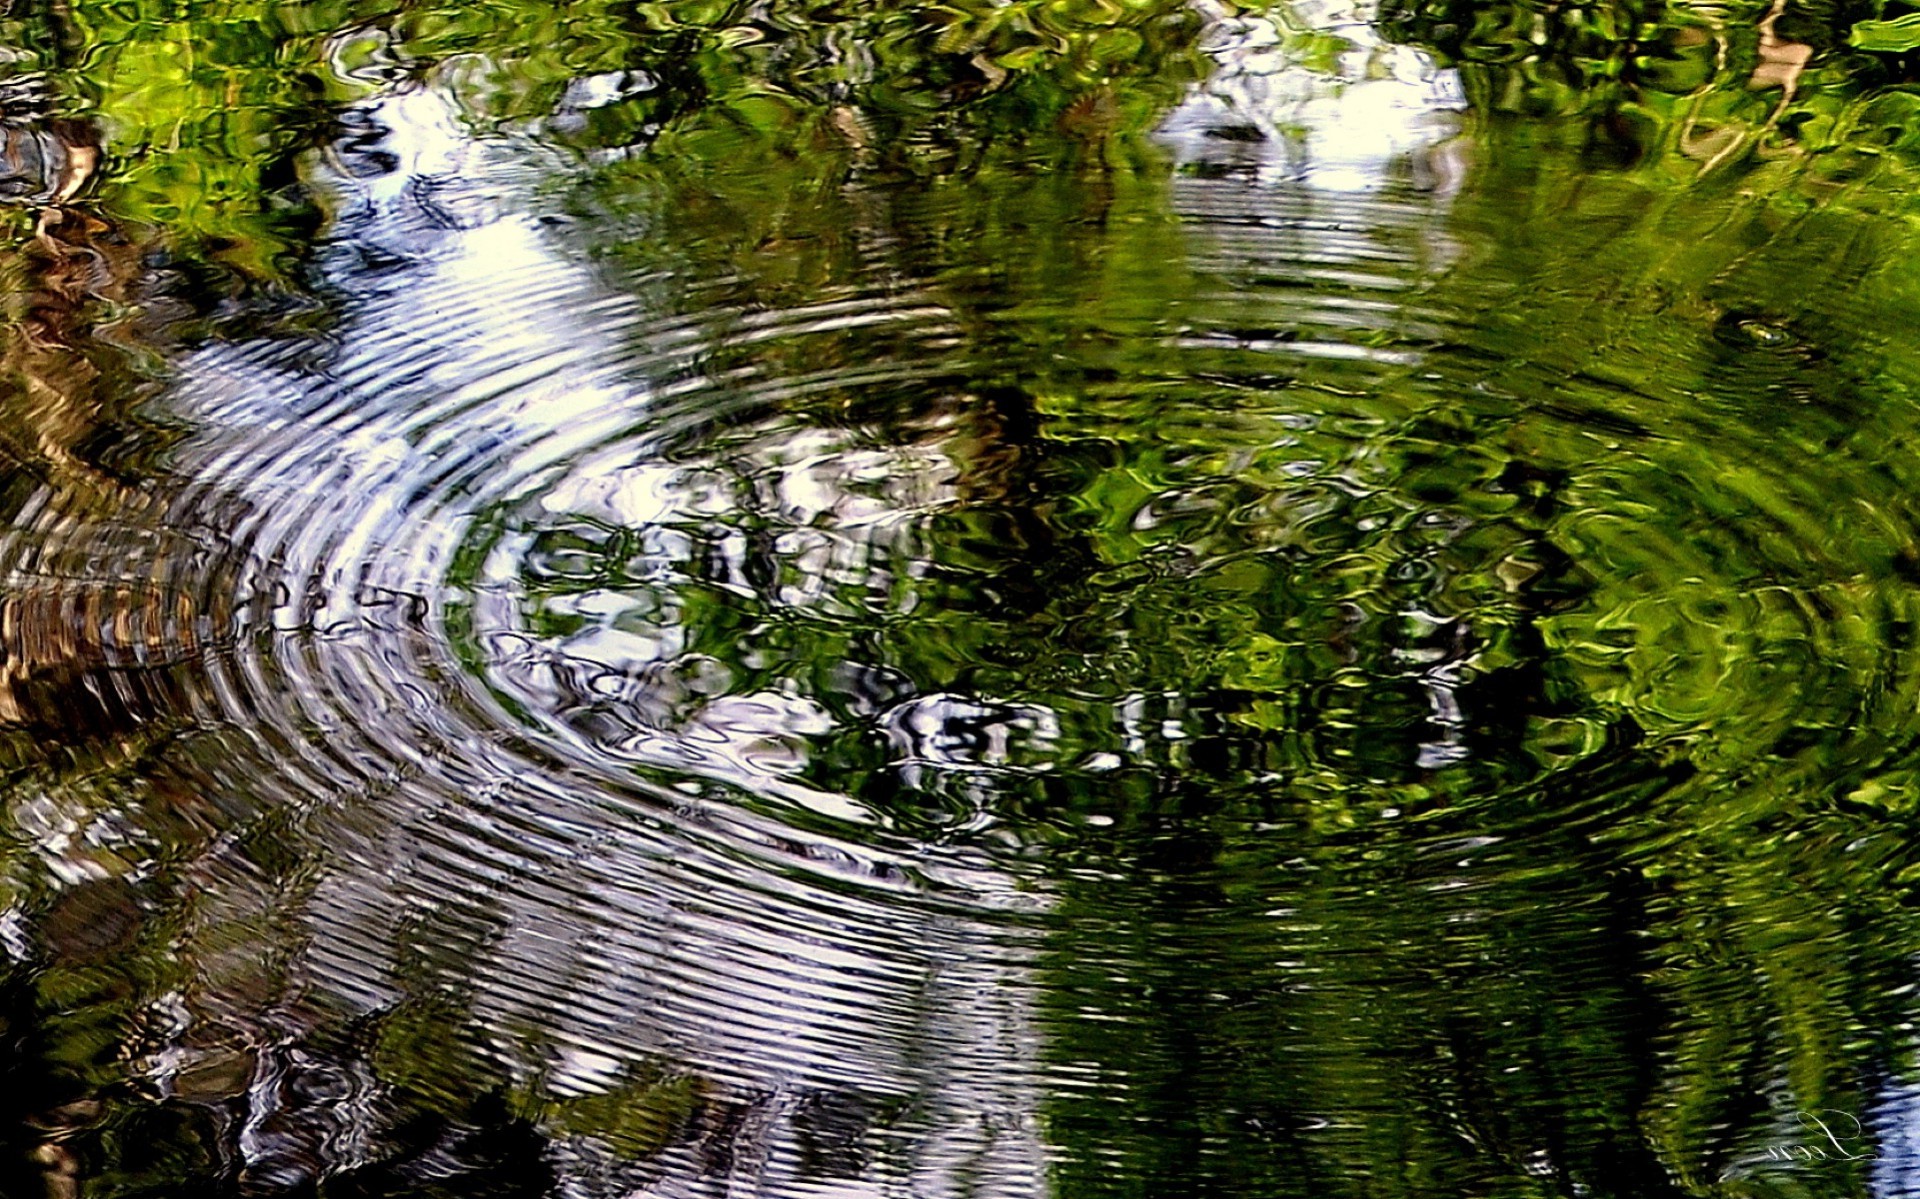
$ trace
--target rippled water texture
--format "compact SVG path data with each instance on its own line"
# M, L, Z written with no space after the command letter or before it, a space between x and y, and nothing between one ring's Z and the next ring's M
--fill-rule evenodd
M74 3L0 15L0 293L0 1197L555 1196L1888 1196L1920 1193L1920 848L1920 345L1920 106L1870 10L1289 3L639 4Z

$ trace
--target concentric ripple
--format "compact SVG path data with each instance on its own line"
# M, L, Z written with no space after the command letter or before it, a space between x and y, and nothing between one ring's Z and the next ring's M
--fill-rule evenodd
M1204 43L1215 71L1162 126L1154 162L1076 172L1016 156L986 182L858 176L819 204L845 227L790 262L756 233L684 219L708 183L639 173L629 195L525 130L476 134L443 72L383 85L304 171L329 216L321 269L337 322L322 335L211 341L181 356L152 415L184 433L157 481L28 486L5 533L0 722L24 743L67 720L98 734L60 763L13 745L21 839L50 870L71 944L108 955L113 913L148 911L165 961L109 1040L150 1107L215 1111L250 1194L291 1194L398 1159L419 1178L528 1176L552 1194L839 1194L1492 1193L1498 1183L1552 1177L1573 1193L1669 1193L1702 1165L1744 1178L1809 1089L1869 1116L1912 1106L1888 1048L1842 1079L1802 1066L1835 1028L1905 1011L1892 989L1798 1001L1794 981L1855 950L1890 981L1907 959L1859 932L1912 871L1882 822L1914 789L1916 532L1910 364L1859 328L1908 294L1868 219L1840 217L1857 255L1798 248L1763 206L1622 177L1584 187L1523 177L1501 128L1468 130L1458 79L1335 10L1345 57L1308 71L1298 29L1216 13ZM1828 849L1887 890L1777 886ZM1385 1160L1427 1173L1373 1190ZM569 85L569 104L639 82Z

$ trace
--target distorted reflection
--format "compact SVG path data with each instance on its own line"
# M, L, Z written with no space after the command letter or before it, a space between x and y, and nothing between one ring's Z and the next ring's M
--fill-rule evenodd
M1478 5L960 2L948 9L520 3L370 11L203 4L170 15L82 2L76 12L4 21L21 71L0 83L0 193L19 204L0 392L0 757L4 1194L297 1196L1901 1194L1907 1192L1917 711L1912 356L1892 331L1918 309L1899 90L1816 57L1834 40L1783 5L1741 20ZM1794 1157L1808 1110L1857 1120L1876 1156Z
M1366 0L1308 0L1245 13L1208 0L1199 7L1210 17L1200 44L1214 65L1206 79L1163 123L1160 136L1181 144L1188 157L1208 141L1231 143L1263 178L1301 182L1311 188L1330 191L1375 191L1406 172L1448 187L1457 186L1459 169L1443 147L1456 139L1465 102L1457 69L1441 69L1429 51L1385 40L1379 31L1377 5Z

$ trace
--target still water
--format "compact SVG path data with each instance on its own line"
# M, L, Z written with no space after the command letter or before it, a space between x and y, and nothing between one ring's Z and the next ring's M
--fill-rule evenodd
M68 0L0 12L0 1050L0 1197L142 1197L1827 1196L1920 1194L1920 94L1900 22L1799 2L1574 8L1528 0L847 2L790 0Z

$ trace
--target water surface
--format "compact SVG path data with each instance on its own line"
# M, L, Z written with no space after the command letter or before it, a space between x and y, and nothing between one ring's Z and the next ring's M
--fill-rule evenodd
M1920 458L1917 101L1895 14L1757 6L982 4L99 3L7 13L0 487L0 1194L26 1196L1409 1196L1902 1195L1920 1190L1915 813L1920 812Z

